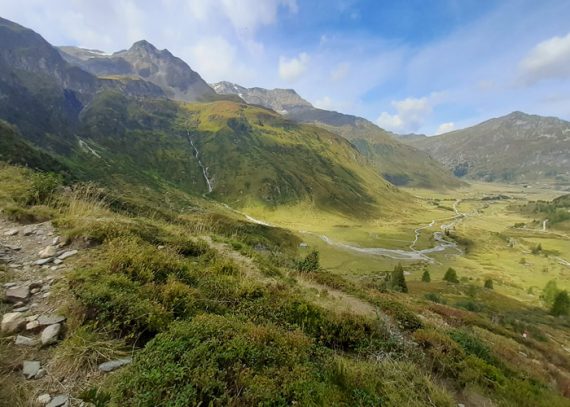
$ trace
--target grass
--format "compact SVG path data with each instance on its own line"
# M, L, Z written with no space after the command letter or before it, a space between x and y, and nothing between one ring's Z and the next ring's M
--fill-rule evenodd
M436 255L437 264L403 263L409 294L391 292L380 284L385 272L392 271L394 261L333 250L319 239L287 228L285 211L257 209L283 228L246 223L238 213L213 205L179 214L167 211L149 217L150 200L127 205L92 185L82 185L39 202L50 209L54 222L68 239L92 242L68 277L71 313L66 339L56 348L49 368L77 383L74 388L90 390L90 398L110 399L111 405L183 405L200 402L215 405L289 404L312 405L454 405L458 400L485 399L499 405L558 406L567 402L561 397L570 361L561 345L567 341L568 321L551 317L533 301L523 304L511 294L521 289L499 267L523 267L518 261L522 253L538 243L535 237L518 237L521 246L507 247L511 221L520 217L503 203L483 207L474 196L460 204L460 210L477 211L478 215L466 218L453 232L474 241L466 256ZM349 221L338 214L322 213L304 226L317 232L334 233L336 237L364 242L377 226L381 233L407 234L408 247L415 219L429 224L429 217L447 214L458 196L439 194L424 201L420 194L416 200L434 212L418 213L411 210L408 217L381 227L381 218L365 222ZM134 355L134 364L109 377L89 378L98 363L123 355L126 350ZM321 268L299 275L294 261L304 257L318 247ZM27 191L33 177L25 169L8 169L16 174L12 179L14 191ZM450 265L458 271L459 284L443 283L443 274ZM525 254L530 268L551 260L553 256ZM3 201L34 211L34 204L9 197ZM493 277L495 290L483 289L484 277ZM430 269L431 283L419 281L426 266ZM557 250L554 242L541 241L543 248ZM484 230L485 221L501 230ZM310 244L308 249L298 248L302 240ZM475 191L463 191L463 200Z

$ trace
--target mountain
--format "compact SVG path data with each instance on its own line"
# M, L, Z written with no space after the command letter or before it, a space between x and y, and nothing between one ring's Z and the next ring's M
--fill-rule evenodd
M518 112L514 112L505 116L492 119L471 127L432 137L411 140L410 144L425 151L459 176L490 181L515 182L523 182L547 179L570 182L570 122L553 117L545 117Z
M130 77L141 78L161 88L169 98L188 102L212 100L216 99L216 94L201 77L198 73L192 70L185 62L171 54L168 50L159 50L144 39L133 44L130 49L121 51L108 55L100 51L90 50L74 47L60 47L59 51L64 59L69 63L99 77Z
M387 208L397 208L397 200L407 196L382 179L352 145L344 139L321 128L291 122L269 109L226 100L207 103L181 103L161 90L151 68L148 76L106 78L98 77L65 60L58 51L35 32L3 19L0 28L0 88L4 96L0 101L0 117L11 125L3 142L8 143L4 151L27 151L26 155L2 154L4 160L36 166L38 153L51 157L71 172L76 179L97 181L118 188L139 188L160 195L172 190L196 196L204 195L237 206L248 204L273 207L308 202L321 209L338 212L350 216L367 217ZM117 53L110 61L112 65L120 59L140 69L144 69L125 55L157 55L158 60L171 58L170 52L157 50L146 42L138 42L129 51ZM76 54L82 56L100 53L90 51Z
M269 90L261 88L247 88L228 82L220 82L211 85L214 90L220 94L229 95L237 95L248 103L259 105L272 109L290 119L299 123L309 123L324 128L349 140L368 159L382 177L396 185L435 188L456 187L462 184L450 172L445 169L437 162L424 153L400 142L388 132L382 129L365 119L354 116L316 108L291 89L277 89Z

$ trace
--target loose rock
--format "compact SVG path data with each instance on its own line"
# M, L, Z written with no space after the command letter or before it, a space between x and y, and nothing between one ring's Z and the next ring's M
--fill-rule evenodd
M31 338L21 335L17 335L15 342L16 345L23 346L35 346L37 343L37 341Z
M76 250L69 250L71 251L66 251L60 255L58 257L59 260L63 260L69 257L73 256L79 252Z
M57 324L50 325L48 326L42 331L41 336L41 340L42 346L46 346L57 342L59 334L61 330L61 324L57 323Z
M24 375L26 379L31 379L35 377L39 371L41 366L39 361L24 361L23 364L23 375Z
M39 254L40 258L47 258L55 256L57 252L57 250L55 246L47 246L47 247L40 251Z
M31 321L26 324L25 329L28 331L32 331L40 327L38 321Z
M47 393L39 396L38 396L36 400L38 404L43 405L48 404L51 400L51 396Z
M45 406L48 407L55 407L66 406L68 405L69 397L66 395L57 395Z
M33 227L27 226L29 227L25 227L22 231L22 233L24 236L28 236L34 233L34 231Z
M50 314L52 315L41 315L37 320L39 324L39 325L44 326L62 323L67 318L63 316L55 314Z
M17 234L18 234L19 230L15 228L11 229L7 230L9 231L4 232L4 235L7 236L13 236Z
M124 358L106 362L99 365L99 370L103 372L110 372L128 364L129 364L133 361L131 357L126 357L128 358Z
M46 264L52 261L54 259L50 257L51 258L40 259L34 262L35 265L39 265L41 266Z
M13 287L6 290L6 300L9 302L16 303L20 301L24 301L29 297L30 293L29 287L27 286L23 286L19 287Z
M25 321L23 313L19 312L10 312L12 313L7 313L3 315L1 325L1 332L9 334L17 332L25 326L26 321Z

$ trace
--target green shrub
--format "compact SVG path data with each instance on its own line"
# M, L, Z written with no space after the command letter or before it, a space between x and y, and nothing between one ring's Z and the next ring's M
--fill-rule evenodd
M569 315L570 311L570 299L567 292L565 290L558 293L555 298L551 309L550 313L555 316Z
M404 270L400 263L394 267L394 269L391 273L390 288L395 291L406 293L408 292L407 284L406 283L404 274Z
M448 303L447 302L440 294L436 293L426 293L424 296L424 298L435 303L444 304Z
M195 318L190 322L174 323L167 332L159 335L146 346L131 366L124 371L113 397L117 405L157 406L220 405L320 405L324 403L327 388L319 371L324 357L311 345L311 341L298 332L288 333L272 326L260 326L214 315L203 315Z
M429 271L429 270L425 269L422 275L421 281L424 282L431 282L431 277Z
M458 276L457 278L457 273L452 267L448 268L443 278L443 280L451 283L459 283Z
M491 279L486 279L484 283L484 288L489 289L493 289L493 280Z
M319 256L319 251L313 250L302 260L297 263L297 269L299 272L306 273L316 272L320 269Z
M478 312L482 311L483 307L481 305L470 299L466 300L461 300L455 303L456 306L467 310L473 312Z
M558 289L557 284L555 280L551 280L549 281L548 281L544 288L540 297L547 305L551 305L555 302L554 301L560 290Z

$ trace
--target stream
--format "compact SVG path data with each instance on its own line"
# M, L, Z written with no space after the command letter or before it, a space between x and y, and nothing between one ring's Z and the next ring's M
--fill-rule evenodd
M197 159L198 163L202 170L203 176L207 184L208 189L208 193L211 193L213 190L213 179L210 178L208 172L208 167L203 164L203 163L199 157L199 151L195 145L194 144L189 130L187 130L187 136L188 140L194 151L196 160Z

